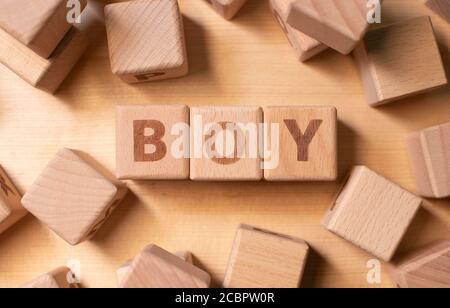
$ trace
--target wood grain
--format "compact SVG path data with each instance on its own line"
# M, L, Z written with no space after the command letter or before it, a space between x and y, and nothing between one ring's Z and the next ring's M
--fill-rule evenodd
M436 13L446 20L449 24L450 22L450 0L426 0L426 5Z
M25 284L22 288L33 289L31 288L45 289L66 288L77 287L74 285L72 286L68 281L67 277L70 272L70 269L66 267L59 267L48 273L42 275Z
M23 207L21 203L21 194L8 176L5 170L0 165L0 234L12 226L25 216L27 212Z
M242 7L247 1L248 0L205 0L206 2L210 4L212 8L224 18L227 20L231 20L239 11Z

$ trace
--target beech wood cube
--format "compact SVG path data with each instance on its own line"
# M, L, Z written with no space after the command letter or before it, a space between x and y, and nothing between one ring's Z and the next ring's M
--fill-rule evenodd
M40 276L22 286L22 288L32 289L36 288L38 289L42 289L71 288L78 288L77 284L72 284L69 279L70 269L66 267L60 267L50 272Z
M450 22L450 0L426 0L426 5L436 13L446 20L449 24Z
M247 1L248 0L205 0L206 2L210 4L212 8L224 18L228 20L231 20L239 11Z

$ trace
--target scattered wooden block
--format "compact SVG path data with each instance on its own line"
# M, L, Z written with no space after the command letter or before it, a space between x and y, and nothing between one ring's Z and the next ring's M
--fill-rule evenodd
M425 197L436 198L443 198L450 197L450 122L448 123L432 127L411 134L408 139L408 148L412 167L418 188L419 194Z
M422 200L364 166L358 166L353 169L349 178L322 223L328 230L349 241L385 261L390 261L413 219L420 208Z
M294 28L332 48L344 54L349 54L364 36L368 28L369 24L367 18L368 9L366 0L348 0L344 1L328 0L297 0L292 3L287 22Z
M40 289L51 288L76 288L77 286L76 284L72 284L69 279L70 269L66 267L60 267L50 272L40 276L24 285L22 288L36 288Z
M414 95L432 90L447 84L447 79L437 42L435 38L433 29L429 16L412 19L402 22L369 31L360 45L355 49L354 53L360 69L368 103L373 106L384 104ZM422 60L417 61L418 57Z
M22 207L21 202L21 195L8 176L3 168L0 165L0 234L6 230L17 222L27 214L27 211Z
M112 72L128 83L135 83L179 77L188 74L188 63L182 17L176 0L140 0L128 2L110 4L105 7L105 16Z
M117 106L116 145L117 174L119 179L132 179L136 180L149 179L155 180L160 179L189 179L189 159L190 155L189 142L190 134L189 127L189 107L179 105L167 105L161 106L149 105ZM187 126L183 131L174 130L179 124ZM183 140L184 144L179 144L176 140Z
M223 284L225 288L298 288L300 285L309 251L309 247L307 243L301 240L252 227L245 225L239 226Z
M238 12L247 1L248 0L206 0L214 9L217 12L224 18L228 20L231 20Z
M390 269L390 273L397 286L401 288L450 288L450 241L445 241L433 245L411 255L406 257L401 261L396 263Z
M334 181L337 177L337 111L335 107L312 107L293 106L289 107L269 107L264 110L264 121L269 131L273 125L278 125L280 133L273 136L270 134L265 136L265 147L273 149L275 148L274 144L279 144L279 155L272 153L272 157L265 157L265 163L264 178L269 181ZM279 136L278 141L274 138Z
M450 23L450 0L426 0L426 5L436 13L446 20L446 21Z
M92 237L99 229L122 200L127 192L126 186L107 177L90 165L82 153L67 149L63 149L53 158L22 199L23 206L37 218L70 244L75 245Z
M236 106L232 107L199 107L191 108L191 145L190 178L195 181L256 181L261 180L263 174L259 152L260 137L258 133L258 125L262 123L263 115L261 107Z
M151 245L146 248L131 262L129 270L123 277L119 277L119 287L124 288L208 288L211 280L210 275L197 267L188 262L183 260L179 257L172 254L155 245Z

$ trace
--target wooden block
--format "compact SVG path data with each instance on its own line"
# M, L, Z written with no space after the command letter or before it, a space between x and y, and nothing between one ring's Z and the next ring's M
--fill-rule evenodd
M56 91L86 50L89 45L83 34L72 28L66 35L55 51L54 51L49 59L42 58L30 49L19 42L7 33L0 29L0 62L33 86L48 92L53 93Z
M180 77L188 74L188 63L182 17L176 0L139 0L129 2L110 4L105 7L105 16L112 72L128 83L135 83Z
M446 21L450 23L450 0L426 0L426 5L436 13L446 20Z
M450 241L443 241L414 253L404 258L399 262L395 263L390 269L390 273L397 286L401 288L450 288Z
M272 12L275 18L280 25L287 38L294 50L299 61L305 61L311 58L321 52L327 49L328 47L320 42L310 37L287 24L287 19L289 14L290 4L296 0L270 0L270 4Z
M75 245L92 237L99 229L122 200L127 192L126 186L109 178L88 163L83 153L63 148L49 163L22 199L23 206L37 218L70 244Z
M228 20L230 20L234 17L247 1L248 0L206 0L212 7L215 11L219 13L222 17Z
M292 106L290 107L269 107L264 110L264 121L268 129L272 129L274 125L279 127L279 134L274 135L270 134L266 136L265 146L274 150L276 144L279 144L279 155L273 153L271 158L265 157L265 163L264 178L269 181L334 181L337 177L337 111L335 107L324 107Z
M60 267L50 272L40 276L24 285L22 288L36 288L40 289L51 288L77 288L76 284L69 283L68 275L70 274L70 269L66 267Z
M120 281L119 287L124 288L208 288L211 280L210 275L192 264L183 260L179 257L172 254L155 245L150 245L141 252L131 263L130 268Z
M412 19L402 22L369 31L360 45L355 49L354 54L360 69L368 103L373 106L384 104L400 99L432 90L447 84L447 79L437 42L435 38L432 25L429 16Z
M300 285L309 251L309 247L307 243L302 240L245 225L241 225L238 229L224 281L224 288L298 288Z
M17 222L27 214L27 211L22 207L21 202L21 195L8 176L3 168L0 165L0 234L6 230Z
M180 105L167 105L163 106L147 105L117 106L116 145L117 174L119 179L132 179L136 180L149 179L156 180L167 179L189 179L189 140L190 136L189 123L189 107ZM180 125L186 128L182 131L173 131ZM180 145L176 140L185 141Z
M349 178L322 223L328 230L345 239L385 261L390 261L413 219L420 208L422 200L364 166L358 166L353 169Z
M257 181L262 179L263 172L259 152L260 137L258 133L258 127L262 122L263 115L261 107L239 106L230 106L228 107L199 107L191 108L191 145L190 178L195 181Z
M368 28L367 14L369 11L366 0L297 0L292 3L288 18L288 23L294 28L338 51L344 54L349 54L364 36Z
M432 127L411 134L408 139L408 148L413 172L418 188L419 194L425 197L436 198L443 198L450 197L450 122L448 123Z
M71 29L71 25L67 20L68 11L68 0L48 0L44 1L26 0L2 0L0 3L0 27L7 32L17 40L32 50L40 56L47 59L56 48L66 34ZM87 0L79 0L81 12L87 5Z

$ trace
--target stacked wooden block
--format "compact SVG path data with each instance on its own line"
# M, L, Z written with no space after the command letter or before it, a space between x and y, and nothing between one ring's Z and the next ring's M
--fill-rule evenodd
M78 288L78 285L75 283L71 283L72 279L73 279L72 274L69 268L65 267L59 267L48 273L42 275L36 278L22 286L22 288L31 289L53 289L60 288L64 289L65 288Z
M0 165L0 234L9 228L17 222L27 214L27 212L21 204L21 195L8 176L3 168Z

